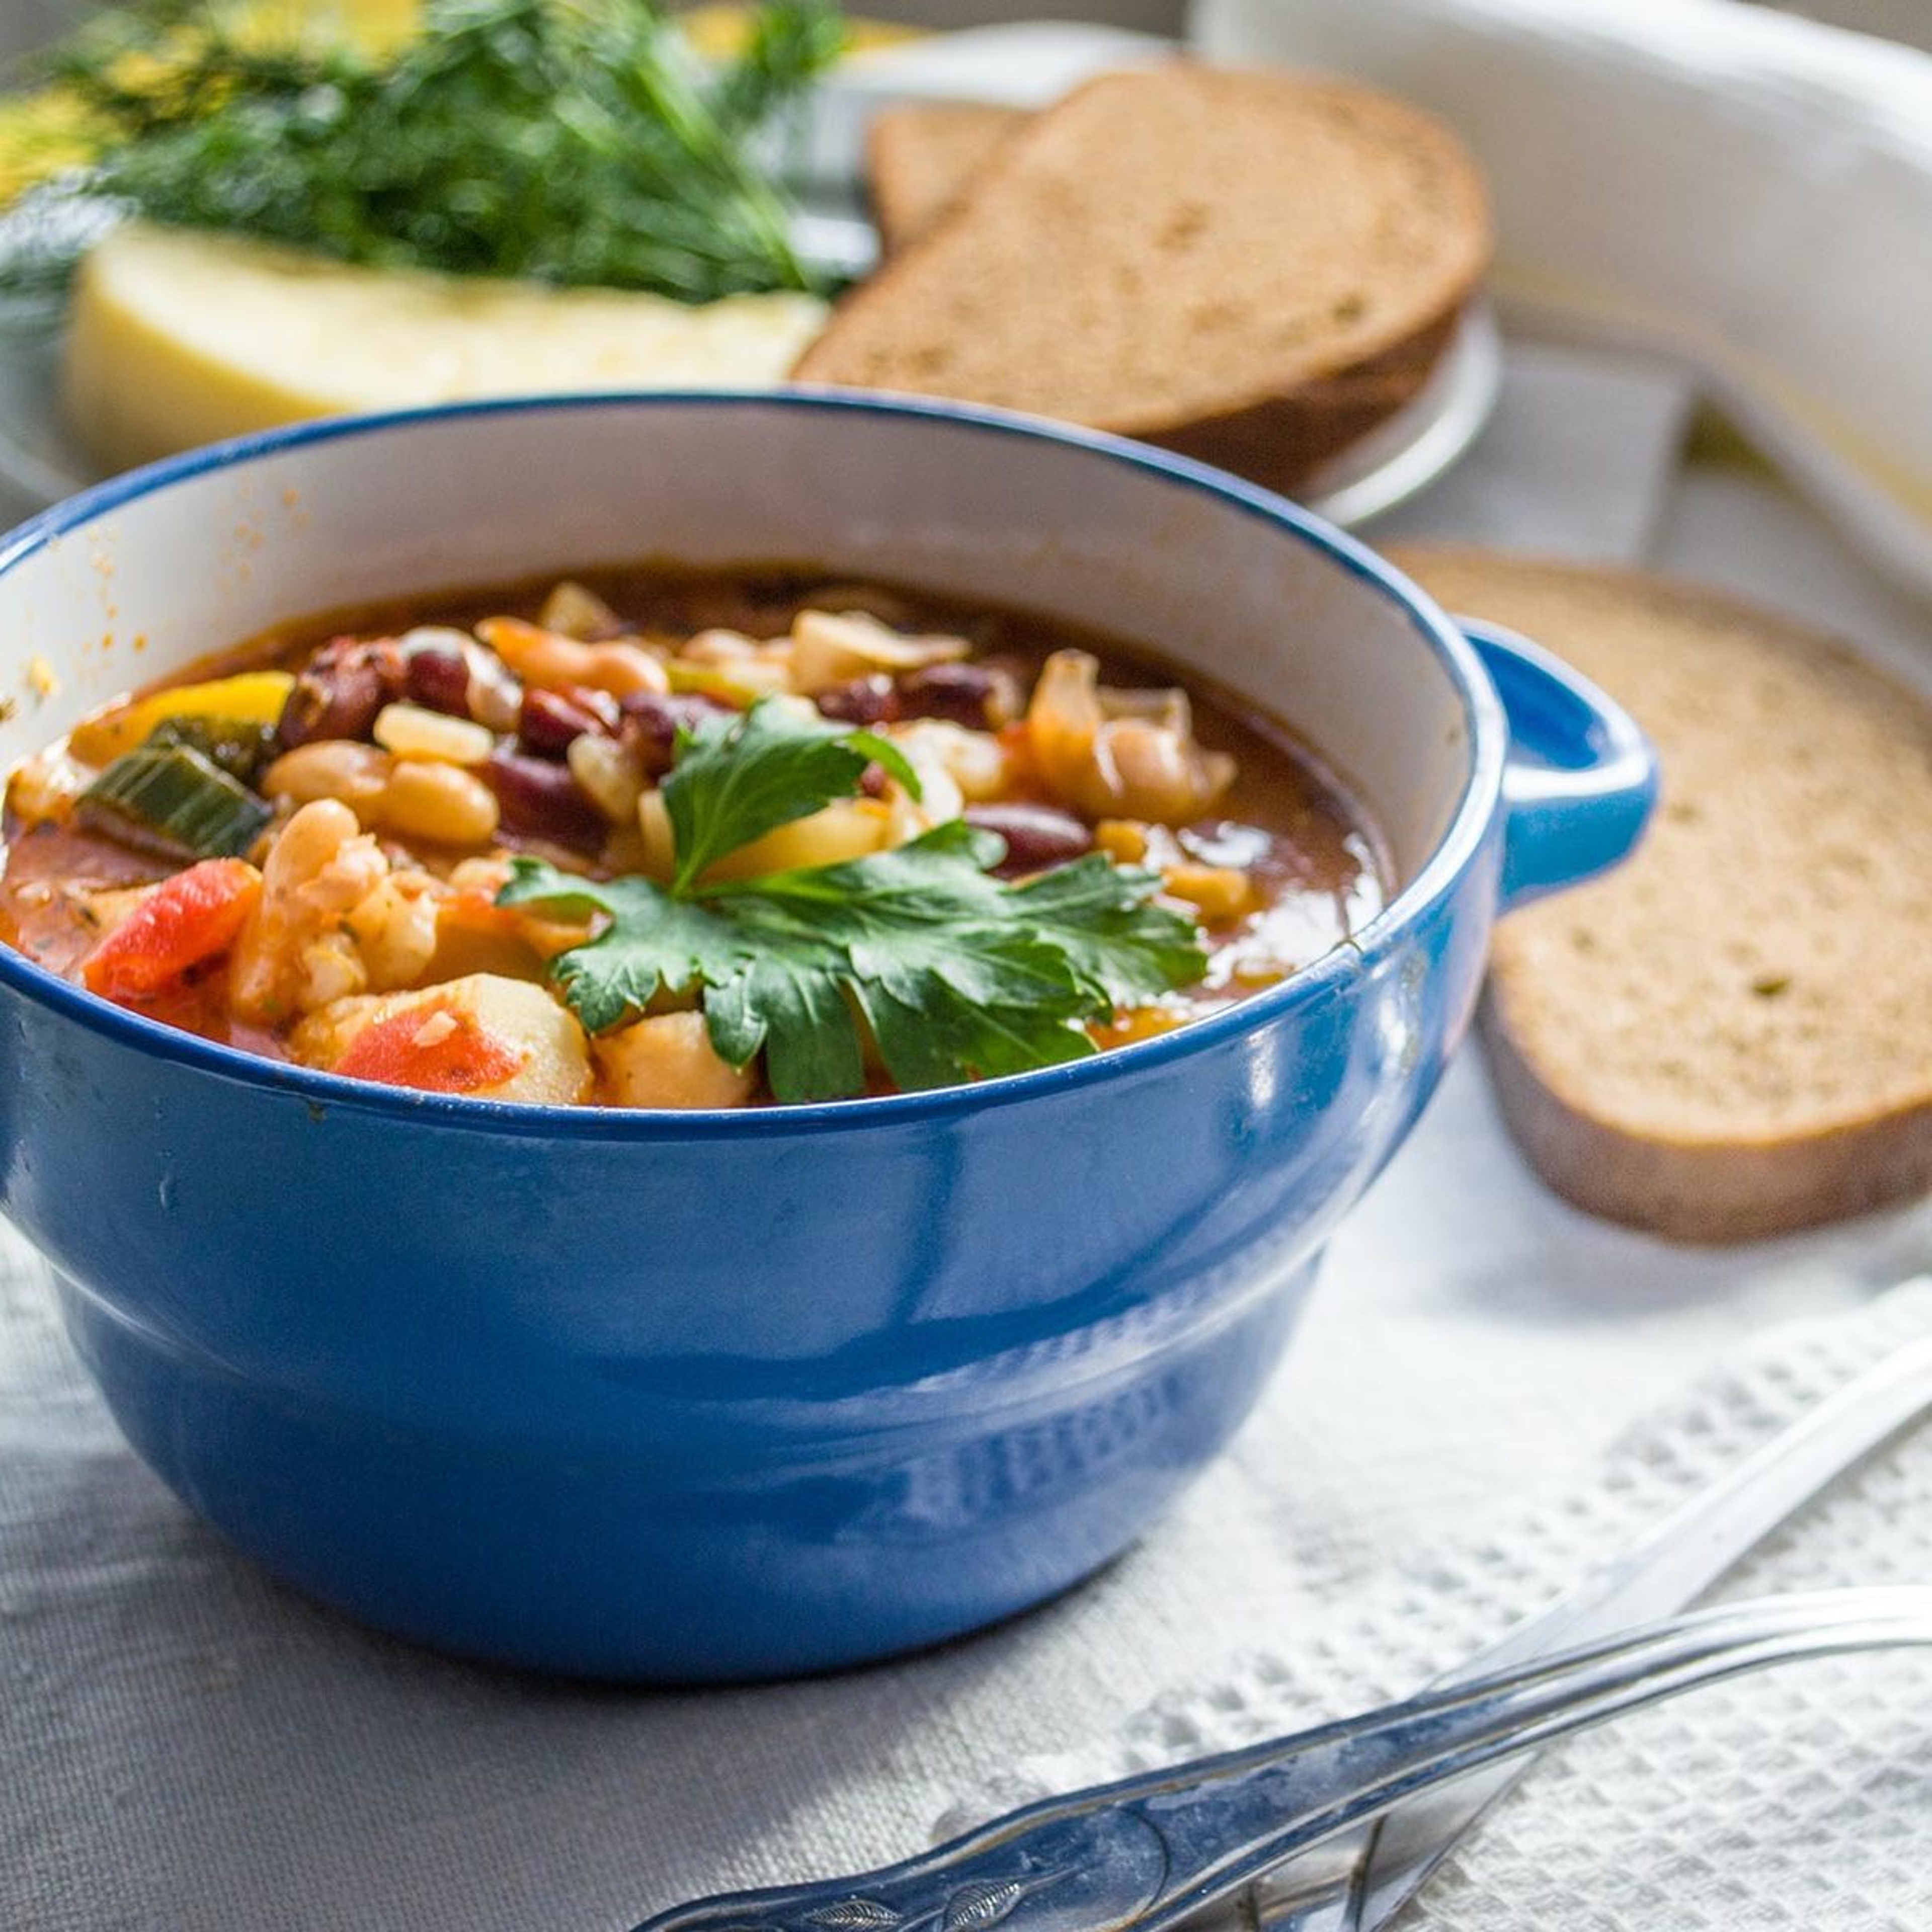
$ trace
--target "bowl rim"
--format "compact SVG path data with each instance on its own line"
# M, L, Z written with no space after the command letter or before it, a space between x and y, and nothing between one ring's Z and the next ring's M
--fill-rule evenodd
M202 476L316 446L388 436L452 421L695 406L850 414L942 423L1024 444L1046 442L1119 464L1206 496L1319 553L1398 608L1448 676L1464 712L1468 771L1445 832L1413 877L1358 934L1276 985L1168 1033L1054 1066L974 1083L900 1094L736 1109L620 1108L504 1102L381 1085L261 1057L148 1018L68 982L9 946L0 943L0 982L90 1030L150 1056L243 1084L286 1093L322 1110L339 1106L424 1125L537 1137L620 1142L788 1134L832 1127L881 1127L990 1109L1119 1078L1205 1054L1354 977L1451 895L1490 828L1501 796L1508 732L1501 703L1474 651L1456 625L1405 574L1339 527L1284 497L1196 460L1125 438L1000 408L878 392L799 386L754 389L610 390L478 399L308 421L242 436L155 462L106 481L40 512L0 538L0 582L53 544L116 512Z

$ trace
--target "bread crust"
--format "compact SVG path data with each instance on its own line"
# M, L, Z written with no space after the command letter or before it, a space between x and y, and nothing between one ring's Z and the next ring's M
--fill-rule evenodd
M1488 1068L1506 1126L1545 1184L1570 1204L1594 1216L1686 1244L1723 1245L1772 1238L1849 1219L1932 1190L1932 1096L1905 1108L1832 1123L1810 1132L1759 1140L1669 1139L1634 1134L1570 1098L1518 1048L1494 987L1484 997L1479 1030Z
M1445 128L1404 104L1352 82L1271 75L1270 82L1340 102L1430 150L1448 220L1467 238L1462 262L1427 314L1340 330L1311 364L1304 351L1292 374L1259 373L1216 407L1179 418L1158 406L1114 412L1085 425L1138 438L1229 468L1270 487L1288 490L1410 401L1426 380L1486 269L1492 248L1486 193L1466 152ZM1004 140L945 212L890 255L875 273L840 300L825 331L805 349L792 374L800 383L848 386L839 368L849 325L897 298L904 282L1016 173L1024 177L1031 152L1056 141L1060 119L1100 89L1142 83L1167 71L1179 74L1189 85L1251 84L1256 76L1177 61L1168 68L1102 76L1084 83L1054 107L1030 117ZM889 149L894 134L884 130L876 139Z
M1726 1244L1763 1238L1844 1220L1932 1190L1932 1060L1912 1078L1804 1097L1774 1118L1733 1106L1718 1116L1672 1118L1668 1106L1634 1108L1585 1053L1538 1046L1552 1036L1551 957L1525 939L1527 928L1505 918L1496 934L1478 1031L1505 1124L1536 1170L1557 1193L1588 1213L1684 1243ZM1796 705L1829 706L1837 680L1853 678L1871 702L1896 710L1902 729L1918 731L1932 759L1932 708L1922 694L1886 676L1842 640L1781 618L1726 592L1652 574L1456 547L1402 546L1390 550L1390 559L1459 612L1532 628L1519 599L1570 592L1616 599L1618 621L1634 626L1648 616L1721 626L1762 644L1766 690L1790 686ZM1658 959L1651 975L1654 1009L1647 1022L1696 1055L1696 1021L1714 1024L1714 1016L1687 1014L1668 959ZM1712 877L1703 883L1710 899L1750 902L1775 882L1776 862L1759 859L1766 878ZM1924 954L1928 934L1901 922L1882 958L1860 957L1868 976ZM1584 668L1644 716L1641 682L1618 694L1618 679L1598 661ZM1666 806L1702 811L1708 801L1675 791L1668 746L1662 772ZM1886 836L1932 842L1932 824L1887 823ZM1841 977L1831 983L1835 999L1856 1001L1866 994ZM1697 883L1680 871L1670 890L1679 895ZM1782 1036L1773 1028L1763 1051L1774 1058ZM1798 688L1796 666L1808 671L1818 688ZM1685 946L1708 945L1708 934L1688 931ZM1909 1051L1885 1071L1912 1066ZM1741 762L1761 748L1738 745ZM1562 652L1561 637L1540 640Z
M1329 463L1406 406L1424 388L1456 333L1462 315L1458 309L1372 361L1281 396L1271 398L1168 431L1145 435L1156 446L1220 467L1283 494L1293 494Z

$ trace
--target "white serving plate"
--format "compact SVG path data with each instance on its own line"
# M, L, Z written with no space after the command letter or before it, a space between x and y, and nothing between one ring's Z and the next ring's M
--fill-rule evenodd
M1310 508L1345 528L1366 522L1405 502L1437 480L1464 454L1486 424L1497 402L1502 368L1502 340L1492 309L1484 301L1466 310L1449 345L1420 391L1403 408L1318 471L1300 496Z
M1501 369L1500 340L1493 316L1486 303L1471 308L1424 387L1404 408L1318 472L1300 496L1310 507L1344 526L1361 524L1412 496L1441 476L1466 451L1490 416L1496 400ZM108 472L92 456L64 416L58 399L58 332L48 328L0 334L0 482L21 514L50 505L104 479Z

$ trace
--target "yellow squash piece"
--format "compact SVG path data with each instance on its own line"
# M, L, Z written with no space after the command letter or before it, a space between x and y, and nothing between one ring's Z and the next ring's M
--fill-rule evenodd
M354 267L256 241L130 224L93 250L78 278L63 378L68 412L103 463L126 466L218 439L319 416L510 394L678 386L752 387L782 380L826 313L818 298L796 292L741 296L694 307L648 294Z
M278 671L254 671L164 690L98 713L76 728L69 742L76 757L98 766L140 746L163 722L172 718L200 718L274 725L278 721L295 680L290 674Z

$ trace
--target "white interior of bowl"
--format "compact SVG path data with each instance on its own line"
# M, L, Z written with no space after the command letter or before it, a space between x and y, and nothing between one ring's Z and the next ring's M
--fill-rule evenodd
M369 599L502 580L594 562L802 561L856 577L878 576L1075 619L1197 668L1298 728L1358 790L1390 842L1405 883L1441 842L1464 790L1472 758L1463 707L1451 677L1400 603L1346 561L1199 484L1082 446L942 416L784 400L656 400L457 412L304 439L184 476L110 507L0 574L0 691L15 701L0 730L0 760L10 765L122 689L164 676L275 623Z

